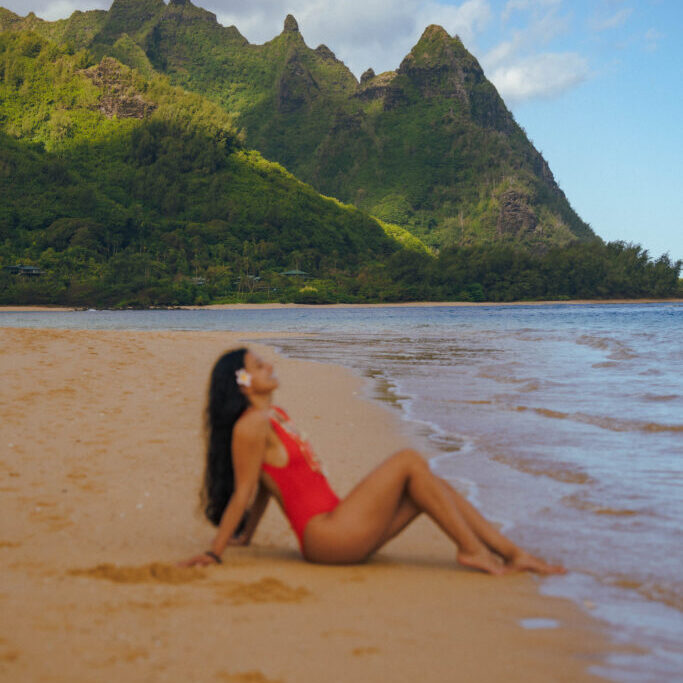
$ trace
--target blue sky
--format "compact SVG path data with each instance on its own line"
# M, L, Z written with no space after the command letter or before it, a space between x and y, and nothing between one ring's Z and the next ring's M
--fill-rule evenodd
M344 0L193 0L195 4L215 12L221 24L234 24L252 42L265 42L281 31L285 14L294 13L306 42L313 47L323 42L359 76L368 66L379 72L396 68L429 23L441 24L451 35L458 34L478 60L538 149L544 154L557 180L578 213L604 239L638 242L656 257L667 251L673 259L683 259L683 41L683 1L675 0ZM31 11L48 20L67 16L75 9L109 8L111 0L0 0L0 5L24 15Z

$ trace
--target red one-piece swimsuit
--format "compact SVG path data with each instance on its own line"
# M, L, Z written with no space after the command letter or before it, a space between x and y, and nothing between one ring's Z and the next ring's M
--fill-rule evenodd
M300 547L303 553L303 534L308 521L318 514L333 510L340 501L331 488L307 442L297 435L290 432L272 415L269 421L288 454L288 463L282 467L263 463L262 468L274 481L280 490L284 512L297 536ZM290 420L288 416L281 408L272 406L273 409L286 421Z

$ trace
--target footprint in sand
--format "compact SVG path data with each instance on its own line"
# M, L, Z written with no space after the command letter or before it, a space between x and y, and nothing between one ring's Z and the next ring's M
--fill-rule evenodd
M71 510L69 509L62 511L54 510L60 504L49 501L32 502L34 506L30 514L31 521L46 524L50 531L58 531L74 524L69 517Z
M9 650L11 651L0 652L0 663L12 663L18 660L20 655L19 651L13 650Z
M149 652L142 648L131 648L133 647L124 649L121 653L109 657L104 663L107 665L115 664L119 661L134 662L140 659L145 659L149 657Z
M240 673L231 674L227 672L217 672L217 678L228 683L282 683L282 679L273 679L267 678L264 674L259 671L254 670Z
M74 470L66 475L68 479L82 490L87 492L102 493L105 489L101 486L91 482L88 479L89 474L82 471Z
M101 564L89 569L76 569L68 571L69 575L103 579L119 583L157 583L180 584L205 578L205 571L199 567L191 567L187 568L161 563L150 563L150 564L134 567L119 566L111 564Z
M295 588L287 585L274 577L266 577L256 582L251 583L233 582L218 587L217 593L226 598L234 605L253 603L298 603L310 596L310 592L304 587Z
M327 638L337 636L362 636L363 634L359 631L353 629L339 628L323 631L321 634L322 637Z

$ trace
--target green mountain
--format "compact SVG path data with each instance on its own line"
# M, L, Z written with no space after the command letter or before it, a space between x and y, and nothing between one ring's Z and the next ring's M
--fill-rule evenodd
M351 203L376 216L402 225L436 247L498 241L543 248L596 237L573 210L542 156L533 147L478 64L459 39L437 26L430 26L396 71L376 75L369 69L358 82L346 66L323 44L312 50L305 43L294 18L288 15L282 33L263 45L251 45L236 28L219 26L214 15L185 0L115 0L104 20L100 13L85 13L66 22L90 20L87 45L98 55L110 54L139 69L154 69L169 76L171 82L209 97L235 116L236 125L244 131L246 144L279 163L323 193Z
M170 85L164 76L147 78L108 56L94 64L90 53L55 44L33 32L15 31L0 34L0 265L22 262L40 266L48 274L38 282L22 282L5 274L3 300L7 302L22 298L83 303L180 303L232 293L236 280L244 289L255 290L257 278L270 274L270 285L289 289L292 297L303 285L277 276L284 269L306 269L323 280L308 290L330 287L338 279L337 290L370 263L379 262L405 246L425 251L418 240L396 226L384 225L355 208L322 196L278 165L243 147L229 115L205 98Z
M207 96L233 115L248 145L321 191L385 220L402 225L435 247L501 242L540 248L596 238L590 227L579 218L556 183L547 163L529 140L463 43L438 26L429 26L397 70L377 75L370 69L358 80L324 44L312 49L306 45L293 16L287 16L282 33L263 45L251 45L235 28L218 25L215 15L183 0L115 0L108 12L75 13L70 19L50 24L31 17L13 19L15 28L30 28L52 39L90 48L96 56L110 55L148 75L153 70L167 75L172 83Z

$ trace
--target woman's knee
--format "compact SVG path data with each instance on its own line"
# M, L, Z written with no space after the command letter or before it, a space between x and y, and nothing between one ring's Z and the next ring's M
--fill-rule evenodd
M428 470L429 466L426 460L417 450L410 448L405 448L393 454L392 458L400 462L408 470L412 472L418 470Z

